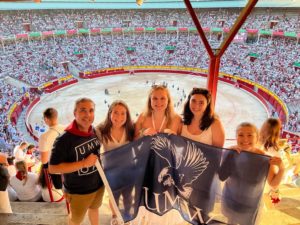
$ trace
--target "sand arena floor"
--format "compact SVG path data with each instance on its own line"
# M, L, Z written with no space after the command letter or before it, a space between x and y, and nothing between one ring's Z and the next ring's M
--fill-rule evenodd
M37 124L42 124L42 111L48 107L53 107L57 109L59 113L59 121L63 124L69 124L73 119L73 109L75 100L81 97L89 97L96 103L95 126L105 118L108 109L108 104L118 99L124 100L129 106L132 118L135 120L140 112L145 108L148 91L153 83L158 84L167 83L174 103L176 105L175 109L177 113L181 114L185 100L183 92L187 95L193 87L206 87L206 79L198 76L177 74L161 73L140 73L133 75L118 75L88 80L81 80L75 85L56 91L55 93L47 94L41 97L41 101L35 106L29 115L28 120L33 127ZM216 110L224 125L226 133L226 140L235 139L235 129L239 123L247 121L253 123L259 127L268 116L267 110L259 100L247 92L227 84L223 82L219 82L217 95ZM105 95L104 90L108 89L110 95ZM227 141L226 146L231 145L233 142ZM105 104L105 100L109 103Z

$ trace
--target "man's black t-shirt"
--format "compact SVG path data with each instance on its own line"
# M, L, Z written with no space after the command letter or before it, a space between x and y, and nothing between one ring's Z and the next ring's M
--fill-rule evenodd
M81 161L89 155L93 153L99 155L100 149L100 143L95 134L87 137L79 136L75 135L69 132L66 132L57 138L54 144L50 160L50 165L57 165L64 162L72 162ZM64 189L67 193L74 194L88 194L94 192L104 185L101 179L96 167L92 166L93 167L83 168L77 171L70 173L63 174L64 178Z

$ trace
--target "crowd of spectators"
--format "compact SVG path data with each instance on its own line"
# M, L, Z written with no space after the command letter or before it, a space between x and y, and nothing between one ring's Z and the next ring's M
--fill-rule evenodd
M67 76L61 63L64 61L64 55L60 48L60 44L55 44L50 40L41 42L39 39L34 41L23 41L17 42L8 46L5 46L2 50L0 57L1 64L0 65L0 77L11 76L17 79L28 83L32 86L37 87L46 82L62 77Z
M9 110L14 103L17 103L21 101L23 94L24 94L23 89L19 89L11 85L4 81L5 80L0 79L0 91L1 89L0 96L0 149L4 150L6 149L10 149L17 143L21 140L23 136L22 133L18 131L18 129L9 122L8 114Z
M74 29L78 28L78 21L83 21L85 28L108 27L122 27L126 26L135 27L167 27L171 26L182 27L189 27L194 26L193 22L186 9L175 9L147 10L120 10L40 10L4 11L0 13L0 36L7 36L12 34L23 33L24 31L23 23L30 23L32 31L43 31L67 29ZM300 31L299 12L291 15L288 11L286 12L279 9L255 9L250 15L242 28L257 29L266 29L270 28L270 21L279 21L274 29L285 31ZM240 9L196 9L197 16L200 20L203 27L225 27L230 28L233 24L240 13Z
M13 145L22 139L22 134L8 122L7 113L13 103L19 101L24 93L23 89L15 87L7 83L4 78L9 76L21 81L31 87L38 87L46 82L68 75L61 63L68 61L80 71L90 71L101 69L134 65L169 65L202 68L208 68L209 60L207 53L197 34L193 33L160 32L142 33L129 33L86 35L51 37L46 39L16 40L11 43L4 43L0 49L0 84L1 90L0 97L1 123L0 130L3 135L0 138L0 143ZM294 68L293 63L300 60L300 45L296 39L269 37L261 37L250 41L231 44L221 60L220 71L249 79L266 87L275 93L286 103L300 101L300 71ZM187 27L194 26L186 11L182 10L134 11L128 9L125 13L117 11L85 10L51 10L49 11L22 11L10 12L4 11L0 13L0 37L11 34L24 33L22 22L30 22L33 30L40 31L76 28L76 21L84 20L84 26L89 28L98 27L162 27L173 26L175 22L177 27ZM252 14L245 24L243 28L268 28L270 20L278 20L277 27L285 31L300 31L299 15L295 17L288 17L284 14L274 14L270 10L264 14ZM203 27L230 27L237 15L237 11L233 10L199 10L198 14ZM300 132L299 114L297 110L293 110L290 115L286 129L296 132ZM219 45L222 38L217 34L208 34L207 38L214 47ZM258 55L257 60L250 60L249 53L254 53ZM174 49L167 49L169 45Z

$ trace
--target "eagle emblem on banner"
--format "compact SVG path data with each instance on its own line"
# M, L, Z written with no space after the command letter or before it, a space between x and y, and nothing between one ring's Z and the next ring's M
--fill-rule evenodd
M167 137L157 136L152 139L151 145L151 149L160 157L167 162L168 166L163 168L160 172L158 176L158 182L163 184L165 186L174 186L178 191L184 198L188 199L193 191L192 184L206 169L209 163L203 155L203 152L193 143L187 141L187 148L184 150L171 143L171 142ZM172 158L171 160L166 157L168 154L164 151L171 151ZM172 160L173 163L169 162Z

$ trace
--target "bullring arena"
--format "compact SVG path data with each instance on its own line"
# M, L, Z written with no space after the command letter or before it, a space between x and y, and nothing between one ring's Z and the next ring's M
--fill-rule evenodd
M73 120L74 101L80 97L89 97L96 103L95 126L105 119L109 104L118 99L124 100L129 107L134 121L145 107L148 92L153 84L162 84L167 86L171 94L175 111L180 115L187 95L193 87L207 87L209 61L209 57L192 20L184 5L176 1L172 2L166 1L163 6L156 1L147 1L139 8L134 1L77 1L73 5L67 1L56 1L46 0L39 3L0 3L0 77L1 129L0 152L12 156L14 147L24 141L34 144L37 148L36 155L38 163L38 138L47 128L43 121L42 112L49 107L55 107L59 113L59 122L66 125ZM281 200L279 204L266 206L260 216L260 225L300 225L300 155L300 114L300 5L298 1L271 1L265 0L258 3L239 30L221 60L217 88L215 110L224 125L226 137L225 148L236 143L235 130L238 124L245 121L253 123L259 128L268 117L279 117L283 125L281 137L290 147L289 151L291 168L289 180L280 186ZM219 46L228 35L240 11L238 1L208 1L204 2L192 1L206 37L215 52L219 50ZM4 214L0 215L0 224L66 224L67 213L65 202L55 203L38 202L34 203L16 201L11 203L13 215ZM109 225L111 214L106 193L100 212L100 225ZM86 217L83 225L89 224Z
M54 107L59 111L61 124L69 124L73 119L73 102L80 97L89 96L96 102L96 111L95 124L98 124L105 119L106 113L108 109L108 105L115 100L122 99L127 103L131 111L133 119L136 119L136 115L140 113L145 107L148 91L153 83L160 84L164 82L168 84L175 106L176 112L181 115L184 101L183 93L188 93L194 87L205 87L206 79L195 75L187 75L171 73L159 73L137 73L134 75L127 74L110 76L88 80L80 80L77 84L41 97L41 100L35 106L28 117L28 122L33 128L36 123L41 123L43 110L48 107ZM242 121L249 121L256 124L259 127L268 116L266 108L260 101L250 94L232 85L220 82L218 92L218 99L216 105L216 110L224 125L226 132L226 138L229 141L235 139L235 127ZM104 92L107 88L109 93L107 96ZM231 146L227 142L226 146ZM106 99L107 103L103 103Z

